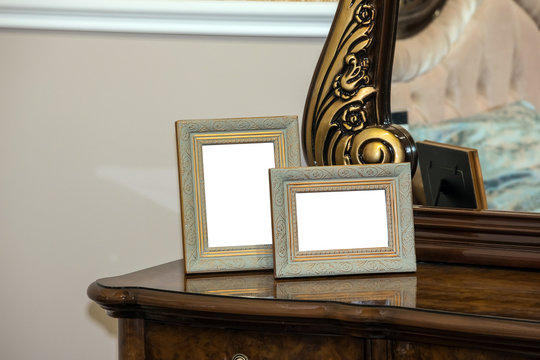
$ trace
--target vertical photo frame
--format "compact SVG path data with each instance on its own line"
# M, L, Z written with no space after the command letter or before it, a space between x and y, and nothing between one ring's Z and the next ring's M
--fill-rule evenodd
M195 120L181 120L176 123L181 215L185 270L187 274L195 273L271 269L273 264L272 257L272 239L268 169L273 168L282 168L300 165L300 149L297 117L278 117Z

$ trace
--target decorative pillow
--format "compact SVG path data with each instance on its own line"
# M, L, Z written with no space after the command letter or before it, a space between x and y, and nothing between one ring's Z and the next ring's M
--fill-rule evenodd
M474 115L469 117L453 119L431 125L410 125L408 129L416 141L427 140L473 148L478 150L488 202L488 208L496 210L527 211L540 212L540 115L532 105L524 101L520 101L488 112Z

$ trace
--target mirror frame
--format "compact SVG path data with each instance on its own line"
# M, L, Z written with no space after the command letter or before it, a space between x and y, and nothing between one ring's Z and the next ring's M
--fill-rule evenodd
M180 201L185 270L187 274L194 273L271 269L273 264L272 244L234 246L208 247L208 239L204 185L204 170L202 152L203 145L274 143L275 168L300 166L300 150L298 120L294 115L287 117L272 117L198 120L181 120L176 122L177 149L180 191ZM249 170L249 163L245 166ZM267 231L271 232L270 225Z
M426 207L427 206L414 206L414 213L416 252L418 261L438 262L536 269L540 269L540 214L497 211Z

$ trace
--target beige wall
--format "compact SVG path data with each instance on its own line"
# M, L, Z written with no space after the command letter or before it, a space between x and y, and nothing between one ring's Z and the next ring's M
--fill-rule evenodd
M0 38L0 275L2 290L0 313L0 359L116 359L116 324L86 298L86 286L99 277L121 274L181 257L174 130L173 124L176 119L242 116L300 115L311 76L324 39L295 39L159 36L95 33L52 32L1 30Z

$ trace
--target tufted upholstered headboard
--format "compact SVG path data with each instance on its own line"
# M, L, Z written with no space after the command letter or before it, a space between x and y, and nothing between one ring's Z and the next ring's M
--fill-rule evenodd
M409 124L434 123L447 119L466 116L492 109L519 100L526 100L540 110L540 0L448 0L439 15L429 26L413 37L397 41L394 62L392 94L392 111L408 111Z

